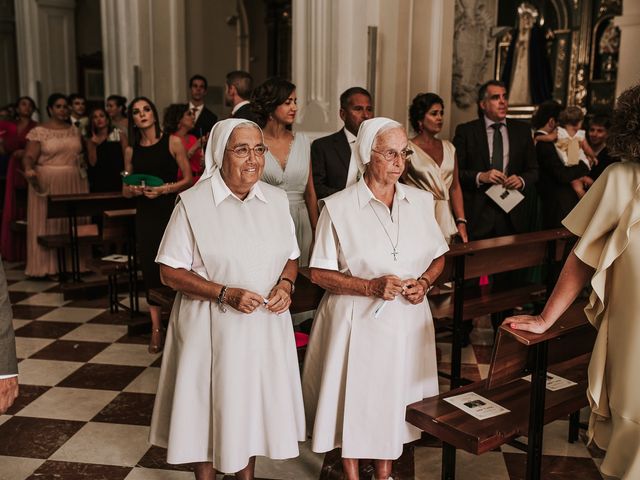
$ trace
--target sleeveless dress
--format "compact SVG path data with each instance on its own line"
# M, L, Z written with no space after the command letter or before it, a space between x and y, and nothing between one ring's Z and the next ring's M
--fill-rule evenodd
M40 154L34 166L43 192L37 193L33 186L29 185L27 212L27 259L25 273L30 276L41 276L57 274L58 270L56 251L39 245L37 239L39 235L66 234L69 230L67 219L47 219L47 194L58 194L88 193L88 180L82 176L79 164L82 147L79 131L73 126L62 129L52 129L37 125L27 135L27 140L40 142ZM81 271L83 267L83 257L81 253Z
M198 181L204 170L203 152L203 148L198 148L193 154L189 160L191 170L194 184ZM184 137L180 137L176 135L181 141L185 148L185 152L188 152L198 140L194 135L188 134ZM177 172L177 181L183 179L182 172L178 167Z
M149 199L143 196L137 197L136 214L136 233L138 260L143 273L148 302L148 290L162 286L159 274L159 269L155 261L155 257L166 226L173 210L176 194L160 195L154 199ZM160 177L165 183L175 182L177 164L169 149L169 135L164 134L156 144L149 146L133 146L132 164L134 173L148 174Z
M397 459L402 452L403 444L420 438L421 431L404 421L407 404L438 394L438 383L434 327L428 301L413 305L401 296L387 303L377 317L373 314L383 300L369 297L326 293L320 302L314 322L304 364L303 391L308 428L313 430L312 448L313 452L326 452L340 446L344 458ZM403 279L419 277L435 259L447 251L448 247L433 216L433 199L431 193L397 183L392 211L375 199L362 178L354 185L325 199L316 231L316 241L309 267L333 270L357 277L369 279L393 273ZM397 261L393 256L391 243L384 229L397 247Z
M296 231L296 236L301 253L299 263L301 267L308 265L309 251L312 238L311 226L307 209L304 199L304 194L308 181L310 158L310 144L308 138L303 133L296 133L294 137L284 170L276 158L269 151L265 156L265 165L262 178L265 182L285 190L289 200L290 214L293 219Z
M443 161L439 167L436 161L413 142L409 142L409 148L415 152L409 163L406 180L407 184L431 192L434 197L435 218L441 229L446 240L450 243L453 236L458 233L452 211L449 193L453 180L455 161L455 146L450 142L442 139L443 151Z
M121 173L124 169L124 158L122 148L120 141L120 129L114 129L103 142L96 146L96 163L94 166L88 165L87 170L91 192L112 192L121 191L122 187L122 182Z
M637 292L640 281L640 162L620 162L607 168L563 222L564 226L580 238L574 250L577 257L596 270L590 282L593 289L585 312L588 319L598 331L588 370L589 384L587 393L592 411L589 426L589 439L607 451L600 468L603 474L618 478L633 480L640 478L640 389L637 367L640 363L640 297Z
M258 455L284 460L298 456L298 442L305 440L304 412L293 326L289 311L278 315L261 306L249 315L227 306L223 313L215 301L199 301L178 292L170 317L159 383L150 430L150 443L168 448L167 460L170 464L211 461L216 469L229 473L238 471L246 466L251 456ZM212 177L181 193L160 247L156 261L174 268L184 268L214 282L247 289L266 297L277 281L287 261L299 255L284 191L258 181L243 202L232 195L217 170Z

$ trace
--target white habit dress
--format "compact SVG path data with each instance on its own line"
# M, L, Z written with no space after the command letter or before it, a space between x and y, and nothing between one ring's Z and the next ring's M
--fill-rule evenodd
M373 313L382 300L377 298L326 293L318 308L304 365L303 388L308 426L313 429L312 449L316 452L325 452L341 446L344 458L396 459L401 455L403 444L420 438L420 431L404 421L407 404L438 394L434 329L428 301L413 305L401 296L388 303L376 319ZM403 279L419 277L435 259L449 250L435 218L432 193L397 183L392 212L381 202L375 199L362 178L354 185L325 199L316 232L316 240L310 267L339 271L345 274L370 279L393 273ZM397 262L391 253L397 237ZM385 226L392 241L388 238L376 214Z
M261 306L251 314L241 313L230 307L223 313L215 301L198 301L178 293L171 314L151 428L150 443L168 448L167 461L172 464L210 461L221 472L236 472L245 467L251 456L260 454L277 460L298 456L298 442L305 440L304 410L292 322L289 312L278 315ZM296 259L299 254L286 195L283 191L262 182L257 183L243 202L231 193L217 170L211 178L182 193L165 232L156 261L171 267L191 270L206 279L229 286L248 289L266 297L276 283L288 259Z

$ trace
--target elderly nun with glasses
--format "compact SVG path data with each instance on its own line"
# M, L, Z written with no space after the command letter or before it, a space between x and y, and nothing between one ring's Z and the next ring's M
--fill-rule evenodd
M165 232L157 257L163 282L178 292L171 315L150 434L150 443L168 448L167 461L172 464L196 463L195 479L214 479L216 471L234 473L238 479L254 479L255 456L261 455L276 459L286 459L298 456L298 442L305 439L304 412L292 321L288 310L297 273L298 248L286 193L259 180L263 171L266 151L261 130L255 123L241 119L229 119L217 123L212 129L205 156L206 170L197 184L181 194Z
M375 459L375 479L389 479L392 472L392 461L401 455L404 444L420 438L420 431L404 421L407 404L438 394L434 329L426 293L443 269L445 253L448 247L434 216L434 200L431 193L398 183L410 153L406 131L395 121L380 117L362 122L353 153L362 176L357 183L325 199L316 231L316 243L310 262L312 281L327 290L317 312L304 364L303 387L308 426L313 430L312 450L316 452L326 452L341 446L345 479L358 480L358 459Z

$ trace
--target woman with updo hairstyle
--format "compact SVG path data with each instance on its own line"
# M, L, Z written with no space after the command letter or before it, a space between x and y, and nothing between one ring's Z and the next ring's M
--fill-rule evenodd
M38 245L37 238L42 235L63 234L68 233L68 221L64 219L47 219L47 199L49 195L88 193L88 182L80 167L82 150L80 131L69 123L69 108L66 95L55 93L48 97L47 106L49 120L31 130L26 137L28 141L23 160L25 177L29 184L27 212L27 250L26 275L36 277L58 274L58 264L55 250ZM83 258L80 258L80 269L84 266Z
M194 184L200 177L204 168L203 161L203 150L207 136L197 138L188 132L194 128L195 124L195 117L194 112L190 109L188 104L172 104L165 109L163 120L163 126L165 133L179 138L184 146L193 177ZM177 177L179 181L182 177L182 172L178 168Z
M128 130L128 121L126 105L127 99L120 95L110 95L107 99L105 105L105 109L108 114L113 126L120 129L125 134Z
M266 81L254 90L251 100L251 105L256 117L257 122L264 132L264 140L268 148L265 158L265 164L262 180L286 191L289 200L290 212L295 224L297 241L301 251L299 266L308 266L309 251L319 214L311 167L310 152L310 142L304 134L292 132L292 126L296 118L297 104L296 88L294 84L282 78L275 77Z
M591 409L588 434L588 441L607 451L599 469L605 478L640 479L640 412L638 401L640 395L637 368L640 363L640 298L637 291L640 280L640 84L622 93L617 100L607 145L610 155L623 161L609 165L563 222L564 226L579 238L565 264L552 294L540 315L524 315L507 318L504 323L514 329L542 333L551 327L583 290L587 281L593 289L585 313L588 320L598 331L588 370L589 383L587 393Z
M411 139L410 148L415 152L408 162L403 178L406 183L430 192L434 195L435 203L435 216L443 234L450 244L456 235L464 242L468 241L463 201L462 190L459 182L457 160L454 146L450 141L440 140L436 136L442 131L444 111L444 102L436 93L420 93L413 100L409 110L409 119L416 136Z

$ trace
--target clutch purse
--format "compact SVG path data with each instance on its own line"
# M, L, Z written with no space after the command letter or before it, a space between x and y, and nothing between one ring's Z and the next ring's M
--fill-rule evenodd
M131 174L123 177L123 181L126 185L135 186L146 186L155 187L164 185L164 181L159 177L147 174Z

